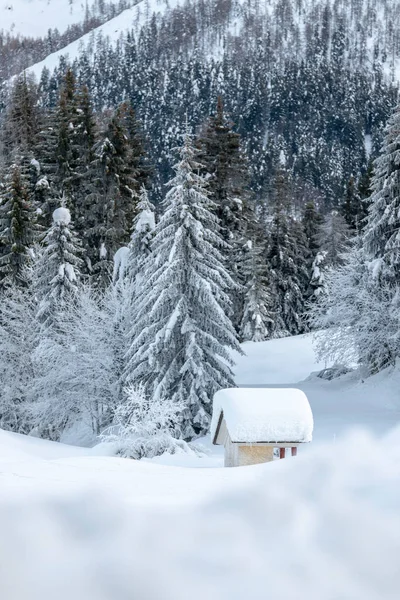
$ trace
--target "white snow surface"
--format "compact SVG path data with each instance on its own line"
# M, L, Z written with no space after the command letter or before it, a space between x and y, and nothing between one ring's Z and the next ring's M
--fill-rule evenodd
M71 216L70 212L67 208L63 207L61 207L56 209L53 213L53 221L56 223L62 223L66 225L68 225L71 221Z
M250 467L222 469L223 451L205 439L196 444L204 449L203 455L167 455L151 461L134 461L105 455L111 449L103 444L88 450L0 431L0 598L6 600L127 600L185 600L261 598L279 600L396 600L400 586L400 511L400 432L399 367L364 380L351 373L333 382L307 376L321 367L313 355L310 335L249 345L250 356L239 358L236 373L238 383L247 377L255 385L288 385L306 391L315 417L314 442L301 447L298 457Z
M46 37L47 33L49 29L57 29L62 33L66 30L69 25L77 24L84 21L86 9L86 4L91 8L95 4L94 0L84 1L86 0L0 0L0 30L16 35L20 34L27 37ZM117 6L119 0L113 0Z
M139 232L143 232L149 229L151 231L155 229L155 215L153 211L149 210L143 210L140 214L136 224L135 230Z
M306 443L312 441L313 421L312 411L305 393L298 389L284 388L237 388L220 390L215 394L213 402L213 413L211 425L211 439L214 439L222 412L232 442L254 443L259 442L287 442Z
M115 282L124 277L126 270L128 261L129 253L129 247L120 247L116 252L114 256L113 263L113 281Z

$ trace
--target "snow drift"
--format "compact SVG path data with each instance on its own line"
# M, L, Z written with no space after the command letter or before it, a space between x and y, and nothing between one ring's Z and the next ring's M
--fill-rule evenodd
M67 494L57 493L57 480L52 480L27 494L9 492L0 498L0 563L2 567L0 594L1 599L60 600L184 600L261 598L279 600L396 600L400 584L398 558L400 550L400 429L380 440L364 432L355 432L341 444L313 447L305 457L244 469L232 469L239 479L254 469L258 483L233 490L199 507L188 506L177 509L154 510L126 502L118 487L111 487L106 494L94 489ZM149 484L153 464L126 462L135 467L148 468ZM183 470L168 468L170 478L179 477ZM216 468L212 473L216 482L226 473Z

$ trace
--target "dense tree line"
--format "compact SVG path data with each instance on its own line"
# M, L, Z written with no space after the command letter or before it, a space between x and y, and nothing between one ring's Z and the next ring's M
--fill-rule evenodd
M26 73L17 78L4 96L0 135L0 351L1 361L0 427L58 439L75 427L87 427L94 436L135 436L135 444L120 451L136 457L174 447L208 431L213 392L233 384L231 350L240 351L239 343L302 333L312 328L329 328L329 337L321 337L321 351L336 357L353 355L373 373L395 362L397 354L397 280L398 112L388 121L382 156L373 164L382 136L382 127L396 99L398 89L383 76L384 48L379 42L372 65L365 65L363 47L349 44L353 20L340 19L337 11L317 11L314 16L321 27L306 29L300 56L271 34L288 30L292 39L297 27L292 4L301 12L301 3L276 2L274 26L258 14L256 4L240 5L230 2L191 4L134 28L115 44L99 38L68 66L64 59L54 73L44 71L38 86ZM227 36L223 26L236 13L245 18L238 36ZM352 0L366 38L372 14ZM206 47L223 37L224 56L209 58ZM148 442L157 430L157 442Z
M288 166L296 177L300 209L310 197L325 210L336 208L341 203L350 180L367 172L370 158L376 156L381 142L382 127L397 100L397 86L391 76L399 50L396 34L385 30L388 22L397 22L399 17L392 3L363 3L353 0L349 3L303 3L286 1L274 3L275 16L264 12L257 2L189 3L162 16L150 14L144 25L142 18L114 42L100 35L92 39L71 65L80 83L86 85L92 95L95 109L112 108L127 98L134 104L150 144L151 160L159 166L152 199L159 201L163 195L163 186L171 177L172 149L176 144L187 115L191 123L201 124L213 110L219 95L224 98L225 107L242 138L242 148L248 159L251 186L258 198L265 197L277 168L281 151L285 153ZM62 58L54 73L44 70L40 84L44 105L53 106L67 65ZM234 34L228 25L238 23Z
M88 87L78 84L71 68L66 70L55 107L43 108L35 82L24 74L15 80L0 136L4 148L0 192L1 355L6 363L2 371L1 426L58 439L76 423L85 423L95 436L110 428L130 397L150 411L149 400L159 403L158 417L162 419L164 405L172 420L163 440L170 446L172 439L188 440L208 430L213 393L220 388L234 385L230 349L240 352L239 341L258 341L307 331L306 304L315 295L312 280L314 261L318 252L324 252L324 267L335 264L351 233L343 215L335 211L323 217L311 201L301 213L295 200L296 178L282 154L267 200L260 202L249 184L248 169L240 137L226 111L221 96L210 116L197 127L195 137L186 129L166 195L156 211L150 199L151 181L158 181L145 150L147 146L131 103L123 102L112 111L95 112ZM18 338L25 340L23 349L18 353Z

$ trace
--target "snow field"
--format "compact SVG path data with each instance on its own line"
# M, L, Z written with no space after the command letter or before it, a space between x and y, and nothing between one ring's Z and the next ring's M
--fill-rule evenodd
M185 454L164 456L151 461L133 461L104 455L111 450L103 444L88 450L0 431L0 598L7 600L110 600L202 600L206 597L233 600L258 598L280 600L397 600L400 581L398 558L400 551L400 444L400 403L398 397L400 371L386 371L363 382L351 374L332 382L312 377L296 385L294 377L304 378L319 366L314 357L310 335L249 345L255 366L252 371L254 384L272 385L286 376L291 386L305 390L314 412L316 441L301 448L298 457L245 468L223 469L221 448L212 452L203 439L205 454L201 457ZM249 356L238 359L236 378L248 376ZM344 433L354 424L353 432Z
M87 3L90 7L94 5L94 0L90 0L86 2L83 0L0 0L0 30L10 33L14 35L20 34L28 37L45 37L49 29L57 29L62 33L71 25L80 23L84 20ZM118 0L113 0L117 4Z
M60 600L184 600L260 598L283 600L396 600L400 583L398 560L400 548L400 429L380 440L365 432L355 432L340 444L315 447L307 456L249 468L197 470L159 467L148 463L113 459L68 459L70 474L81 481L79 488L66 489L62 468L65 460L48 461L56 468L51 477L28 490L16 476L16 487L0 497L0 562L2 570L0 597L9 600L44 600L56 598ZM198 489L192 489L193 497L185 506L178 502L179 494L191 485L193 473L209 495L199 503ZM170 487L175 489L177 504L168 503L160 487L160 477L163 471ZM107 486L97 487L87 476L95 471ZM33 460L24 478L37 478ZM219 485L225 473L235 477L228 486ZM145 488L149 497L158 496L159 504L146 503Z

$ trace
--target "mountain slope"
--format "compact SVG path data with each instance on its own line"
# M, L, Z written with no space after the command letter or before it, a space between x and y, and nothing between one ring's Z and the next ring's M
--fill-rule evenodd
M0 29L13 35L19 35L29 37L45 37L49 29L57 29L62 33L68 26L81 23L84 20L88 10L93 14L99 14L99 4L98 0L90 0L86 2L83 0L0 0ZM112 0L112 4L118 5L118 0Z
M57 67L61 57L66 57L69 61L73 61L83 50L93 47L93 39L106 38L114 45L127 31L134 27L138 28L144 25L148 21L151 16L161 16L180 5L180 0L141 0L134 6L125 10L117 16L91 31L65 47L54 53L49 54L44 60L27 69L38 78L45 67L51 71Z

